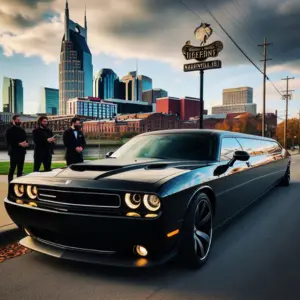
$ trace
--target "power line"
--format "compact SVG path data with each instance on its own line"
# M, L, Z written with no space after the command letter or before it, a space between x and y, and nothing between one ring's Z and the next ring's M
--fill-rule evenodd
M189 11L195 16L196 16L198 20L199 18L201 22L204 23L204 22L201 17L200 14L191 9L183 0L179 0L180 3ZM222 37L217 33L218 32L214 30L215 34L220 37Z
M199 0L203 6L204 8L209 14L216 22L221 28L227 36L240 51L247 59L260 73L264 75L263 71L261 70L241 48L230 35L220 23L214 16L210 11L202 0ZM189 11L195 15L197 15L188 5L181 0L179 0L181 4L185 6ZM277 89L275 85L273 84L268 76L266 76L266 78L272 85L278 93L282 96L281 92ZM201 20L200 18L201 22L204 22Z

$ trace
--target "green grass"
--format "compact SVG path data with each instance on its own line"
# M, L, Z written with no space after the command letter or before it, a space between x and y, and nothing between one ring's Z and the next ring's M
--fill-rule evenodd
M0 162L0 175L6 175L8 174L9 166L9 162ZM29 162L26 162L24 165L23 173L26 174L32 173L33 171L33 163ZM66 165L66 163L61 162L53 162L51 166L52 169L56 168L65 167ZM43 170L43 164L40 169L41 170Z

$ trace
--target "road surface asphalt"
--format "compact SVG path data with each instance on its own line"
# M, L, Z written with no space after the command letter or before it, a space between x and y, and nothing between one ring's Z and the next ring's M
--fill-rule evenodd
M209 261L202 269L195 271L187 270L174 263L169 264L153 269L127 269L111 268L59 260L36 253L30 253L17 258L8 260L0 264L0 299L31 299L56 299L64 299L147 300L184 300L233 299L258 300L262 299L283 300L300 300L300 294L300 178L300 155L292 156L292 184L289 188L282 187L276 188L223 229L216 235Z

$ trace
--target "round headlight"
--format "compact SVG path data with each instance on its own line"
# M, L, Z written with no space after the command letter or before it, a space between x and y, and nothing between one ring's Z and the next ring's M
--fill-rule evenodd
M15 184L14 187L14 192L17 197L22 197L24 194L24 185Z
M128 207L132 209L136 209L140 206L142 198L141 199L141 195L137 194L133 194L127 193L125 196L125 202Z
M143 201L146 208L151 211L157 211L161 206L161 202L159 198L155 195L145 195Z
M28 185L27 188L27 194L30 199L34 199L36 198L38 193L37 191L37 187L35 186Z

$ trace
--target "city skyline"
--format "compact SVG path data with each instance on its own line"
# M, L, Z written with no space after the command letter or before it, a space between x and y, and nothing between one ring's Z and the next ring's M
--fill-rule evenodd
M168 91L169 96L180 97L187 95L198 97L199 91L199 77L198 73L188 74L183 73L181 47L189 39L194 41L193 30L199 25L199 21L179 3L174 4L164 20L160 20L170 3L159 3L154 7L147 2L136 5L129 13L121 4L117 6L115 1L104 9L104 1L86 1L89 24L89 43L93 57L94 72L104 68L110 68L120 75L135 69L137 58L139 62L139 73L153 78L153 87L159 87ZM19 9L37 14L31 24L21 26L14 17L1 30L0 54L1 62L0 76L19 78L23 81L24 91L24 113L35 113L34 108L39 99L39 85L58 88L58 75L59 45L54 44L55 38L61 40L63 29L63 17L64 1L50 1L42 6L32 7L22 1ZM264 35L275 44L268 48L268 52L272 59L267 68L268 74L279 90L283 90L286 84L280 80L288 75L293 76L297 79L291 81L291 89L297 89L300 85L299 77L300 73L299 60L295 55L300 48L294 30L282 32L275 22L280 16L281 24L288 20L298 24L294 17L300 6L295 1L269 3L269 6L276 8L272 13L274 21L270 26L262 26L263 20L258 18L265 12L265 7L257 1L257 25L252 19L250 24L249 8L253 5L241 0L242 12L246 17L242 19L242 14L228 1L220 1L214 6L209 6L221 22L237 40L250 56L261 68L262 50L256 45L262 43ZM221 40L224 44L224 49L220 57L223 63L223 69L205 72L204 91L205 110L222 102L222 89L242 86L251 86L254 90L254 100L260 113L262 101L262 75L252 66L248 65L246 61L208 14L199 8L196 1L190 0L186 3L204 19L211 23L215 31L211 38ZM267 111L274 112L276 108L282 116L286 106L276 91L268 82L267 87ZM83 14L84 6L69 0L73 19L84 22ZM299 110L300 104L299 91L295 91L294 99L290 102L291 117ZM43 45L35 42L40 38L40 30L44 30L44 35L50 32L49 40L45 40ZM3 2L9 17L12 7L8 1ZM118 11L122 26L111 16ZM164 36L155 25L160 26L162 21L165 31ZM249 27L258 28L266 28L249 34ZM135 25L130 17L139 10ZM103 28L99 28L98 20L102 18ZM7 32L15 33L15 36L9 36ZM35 71L28 74L29 67ZM143 28L143 37L138 31ZM35 49L28 44L30 40ZM229 9L234 19L228 14ZM126 6L133 2L128 0ZM238 29L237 22L242 25ZM23 38L23 48L20 42ZM32 32L31 39L28 31Z

